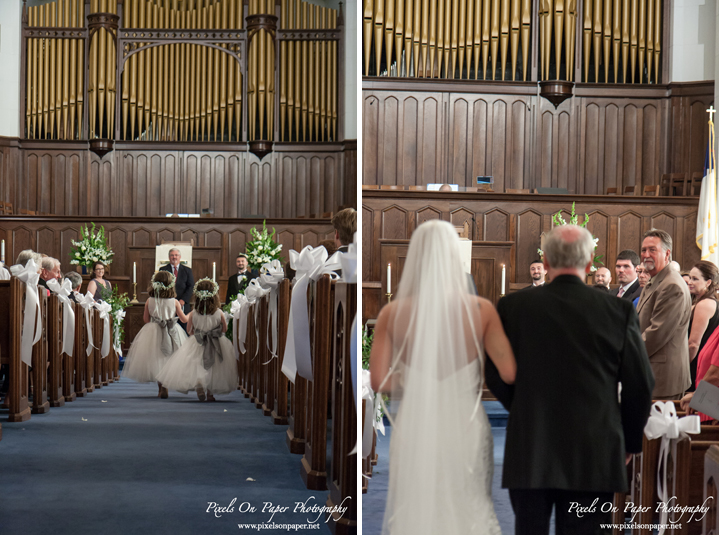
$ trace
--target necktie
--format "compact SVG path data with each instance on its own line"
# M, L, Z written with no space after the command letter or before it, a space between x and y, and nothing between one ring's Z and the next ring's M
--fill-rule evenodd
M618 297L620 297L621 298L625 292L625 288L623 287L621 287L618 293Z
M176 279L177 277L178 271L176 266L173 266L174 276Z

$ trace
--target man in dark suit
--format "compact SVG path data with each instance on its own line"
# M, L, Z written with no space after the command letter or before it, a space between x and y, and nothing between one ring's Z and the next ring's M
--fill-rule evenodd
M620 285L617 289L611 290L611 294L632 302L641 294L641 290L636 269L640 262L639 254L632 250L623 250L618 254L615 266L615 274Z
M535 260L530 263L530 276L532 280L532 285L528 288L534 288L542 286L545 284L545 277L547 273L541 260Z
M182 306L185 314L189 313L190 309L190 303L194 287L194 278L192 269L181 263L181 254L178 249L174 248L169 251L169 259L170 263L161 267L160 270L169 272L173 274L175 278L175 283L176 297ZM182 326L186 331L186 323L179 322Z
M544 241L544 262L551 282L535 290L510 294L499 301L498 312L517 359L517 377L513 387L503 383L490 359L486 359L486 382L490 389L510 412L507 428L502 486L508 489L516 517L515 534L547 534L553 507L556 515L557 535L610 534L612 529L600 529L600 523L611 523L611 512L602 512L602 505L612 502L614 492L627 490L626 464L631 454L641 452L643 430L649 414L654 380L639 329L638 318L630 301L616 298L587 286L584 280L591 267L594 243L588 230L572 225L555 227ZM621 403L618 398L618 384L622 384ZM589 508L580 513L578 507Z
M252 279L257 278L260 274L255 270L249 270L248 265L247 254L241 253L237 256L236 265L238 269L238 273L230 277L228 281L228 286L225 303L230 303L235 297L246 289Z

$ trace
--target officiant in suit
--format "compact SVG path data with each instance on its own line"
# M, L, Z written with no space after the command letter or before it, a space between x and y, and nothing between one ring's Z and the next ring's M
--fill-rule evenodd
M602 530L598 524L611 522L611 512L603 513L598 505L612 501L614 492L627 491L628 485L625 465L631 454L641 452L643 430L649 415L654 380L632 303L595 290L584 282L592 264L594 244L591 234L577 225L558 226L548 234L543 245L545 265L551 282L533 290L511 294L498 301L498 312L517 360L516 384L509 386L502 382L490 359L486 359L486 384L510 412L507 426L502 486L508 488L516 519L516 535L547 534L553 507L556 515L557 535L610 534L612 529ZM579 514L571 506L575 502L588 509L597 498L596 511ZM617 385L622 382L620 404Z
M639 282L636 269L640 262L639 254L632 250L623 250L618 254L615 265L615 275L620 286L610 292L613 295L633 302L636 298L640 296L642 289Z
M169 251L169 264L162 266L159 270L171 272L175 278L175 282L176 298L180 303L185 314L189 314L191 306L190 303L194 288L194 276L191 268L181 263L181 254L178 249L174 248ZM186 323L179 322L182 326L186 331Z
M239 294L243 292L248 286L252 279L259 277L259 274L257 270L249 270L247 255L244 253L239 253L236 259L236 265L238 269L238 273L230 277L228 281L228 286L225 303L228 304Z

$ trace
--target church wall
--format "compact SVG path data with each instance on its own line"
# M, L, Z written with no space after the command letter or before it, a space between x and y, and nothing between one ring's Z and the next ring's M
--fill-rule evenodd
M685 82L703 80L715 80L715 66L716 4L716 0L675 0L672 4L672 39L669 52L671 65L670 72L670 82Z
M20 107L20 41L22 1L0 1L0 66L0 116L0 136L9 136L14 137L20 135L19 111Z

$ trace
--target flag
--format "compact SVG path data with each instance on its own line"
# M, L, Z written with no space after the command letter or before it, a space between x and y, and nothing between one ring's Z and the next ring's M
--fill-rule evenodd
M714 148L714 126L713 121L709 120L709 138L706 152L703 181L701 185L696 234L696 244L701 250L701 259L710 261L719 267L719 230L717 224L718 207L717 202L717 187Z

